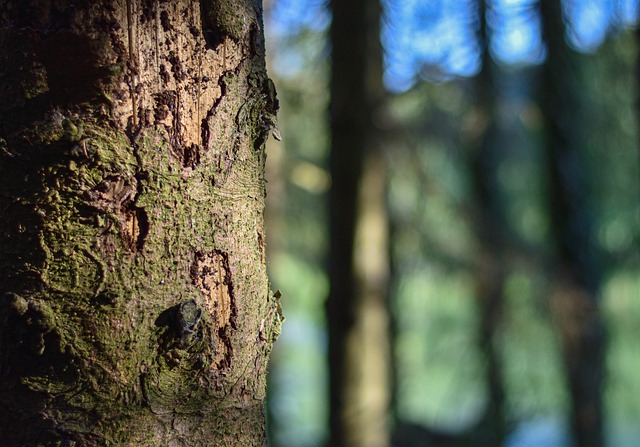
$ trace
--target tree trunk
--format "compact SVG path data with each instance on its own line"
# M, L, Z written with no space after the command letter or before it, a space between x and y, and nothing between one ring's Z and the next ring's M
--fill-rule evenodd
M379 27L381 6L377 0L361 0L349 2L335 0L330 3L333 16L331 31L332 53L331 88L331 150L329 161L332 183L329 199L329 264L330 292L327 304L329 340L330 412L330 447L385 447L390 443L389 416L389 366L390 360L388 334L388 232L386 214L386 169L380 149L379 132L374 123L375 113L380 111L383 93L382 80L382 56Z
M276 296L269 292L264 253L264 142L275 118L277 99L265 72L261 5L254 0L120 0L70 0L48 1L0 0L0 438L3 446L158 446L265 445L264 409L266 360L282 321Z
M487 29L487 13L490 7L485 0L477 0L480 29L479 36L483 45L481 70L475 80L476 104L481 120L485 121L484 127L472 142L471 173L475 191L474 223L480 244L475 275L475 290L480 316L478 339L479 347L486 363L486 382L488 393L488 404L475 434L477 442L487 446L502 446L506 433L506 420L504 412L505 395L502 363L499 350L496 344L496 334L503 319L504 304L503 300L504 284L507 271L504 260L506 226L499 188L498 169L500 162L504 157L503 148L498 146L503 140L497 137L499 123L496 122L497 83L495 74L498 69L491 59Z
M580 102L581 95L579 55L570 50L565 40L565 29L559 0L541 0L544 38L547 44L547 60L544 67L542 109L546 120L547 138L546 145L549 164L551 229L556 249L556 283L551 301L551 307L558 324L563 344L572 411L571 417L572 431L576 447L600 447L604 445L603 432L603 390L605 370L605 329L599 307L600 279L599 254L593 242L593 219L589 212L590 202L583 164L584 129L588 127Z

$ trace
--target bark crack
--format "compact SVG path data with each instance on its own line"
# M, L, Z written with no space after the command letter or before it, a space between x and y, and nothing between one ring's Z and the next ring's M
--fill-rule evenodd
M134 53L134 48L137 48L134 42L134 31L133 9L131 0L126 0L127 14L127 26L128 44L131 75L131 81L130 90L132 106L132 126L135 130L137 126L137 111L136 90L137 78L136 74L138 69L137 53Z

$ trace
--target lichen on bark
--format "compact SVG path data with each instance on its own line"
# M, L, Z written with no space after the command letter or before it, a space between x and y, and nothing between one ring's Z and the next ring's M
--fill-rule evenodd
M277 298L269 291L264 253L264 140L269 126L264 117L277 109L265 71L260 7L252 2L229 0L248 27L245 33L224 33L216 47L207 43L200 6L190 1L160 2L150 0L41 2L28 9L20 0L4 0L12 6L0 12L0 328L0 437L6 446L37 445L128 446L264 445L265 439L263 407L267 358L282 319Z

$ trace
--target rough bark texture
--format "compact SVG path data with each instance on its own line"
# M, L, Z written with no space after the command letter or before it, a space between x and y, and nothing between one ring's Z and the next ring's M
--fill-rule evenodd
M331 87L331 151L329 160L332 183L329 199L330 235L329 260L330 292L327 304L329 337L330 399L330 437L328 445L335 447L347 446L382 447L389 445L390 438L389 355L387 299L388 291L388 258L385 189L386 168L380 151L379 130L375 124L376 114L381 111L382 90L382 52L379 37L380 5L377 0L335 1L331 2L333 18L331 29L332 54Z
M0 0L0 438L3 446L136 446L265 445L264 405L267 356L282 322L277 299L269 292L264 255L264 144L278 105L264 66L261 5L254 0L90 0Z
M603 428L603 400L602 395L605 376L605 359L606 333L599 306L600 280L599 256L593 240L593 219L589 212L590 202L584 170L584 128L588 126L581 106L580 71L579 55L570 50L565 40L565 29L559 0L541 0L544 37L547 43L547 60L544 67L542 106L547 128L547 149L550 177L550 205L552 233L556 249L556 284L551 300L551 307L559 327L564 349L566 370L571 399L572 431L576 447L600 447L604 445Z

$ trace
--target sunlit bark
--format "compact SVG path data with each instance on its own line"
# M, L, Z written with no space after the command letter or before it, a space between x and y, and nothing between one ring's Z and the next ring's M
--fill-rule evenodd
M157 446L266 445L263 409L267 358L281 321L277 299L269 291L264 250L264 144L277 108L275 93L265 72L261 5L249 0L163 2L151 0L44 1L0 0L0 443L4 446Z

